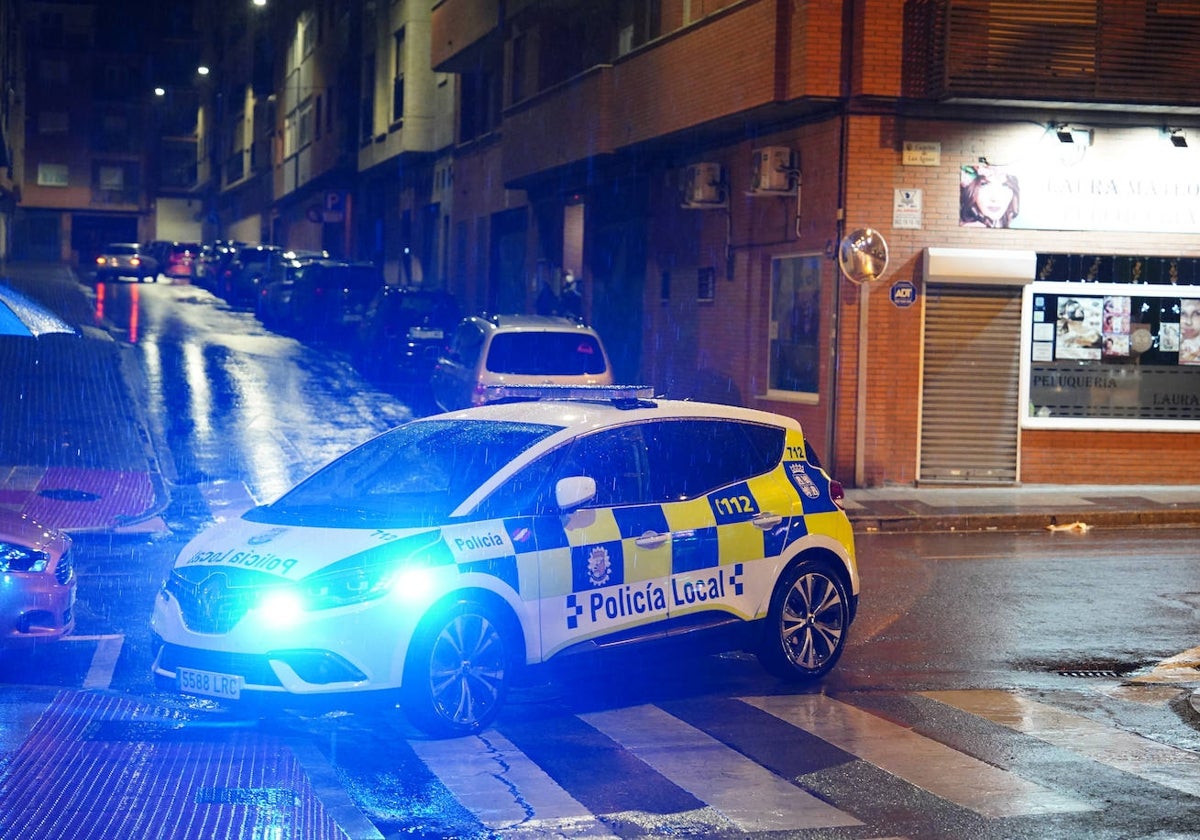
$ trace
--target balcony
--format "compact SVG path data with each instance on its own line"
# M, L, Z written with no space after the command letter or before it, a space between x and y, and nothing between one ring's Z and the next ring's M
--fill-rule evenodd
M813 34L793 31L800 26L799 17L781 23L775 1L741 3L653 41L605 64L600 64L508 108L503 115L505 181L516 185L529 176L656 141L701 132L736 134L744 131L746 119L753 117L781 118L819 107L836 93L837 49L816 50L784 60L780 57Z
M1141 0L1044 0L1035 4L1018 0L926 0L912 4L907 22L908 94L942 101L985 102L1072 103L1083 107L1123 105L1170 108L1195 108L1200 99L1200 72L1191 57L1200 38L1200 5L1186 0L1152 3Z
M433 7L431 23L432 27L431 62L435 70L446 72L468 72L475 63L479 49L493 49L502 44L499 0L441 0Z

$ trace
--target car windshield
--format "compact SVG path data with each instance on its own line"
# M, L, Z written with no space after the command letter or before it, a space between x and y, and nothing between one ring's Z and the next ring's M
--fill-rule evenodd
M496 334L493 338L487 358L487 369L492 372L525 375L578 375L604 373L606 366L605 359L597 340L589 334L572 332L512 332Z
M332 527L415 527L441 524L480 485L533 444L560 429L551 425L495 421L431 420L406 424L371 440L324 467L276 501L247 514L247 519L275 524Z

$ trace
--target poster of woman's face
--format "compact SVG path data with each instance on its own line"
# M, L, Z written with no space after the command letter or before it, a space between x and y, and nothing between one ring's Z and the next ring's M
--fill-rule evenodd
M1019 212L1020 198L1019 182L1015 176L998 167L983 164L962 166L960 174L960 226L999 228L1007 228Z
M1200 299L1180 299L1180 314L1179 363L1187 365L1200 365Z
M1103 319L1102 302L1101 298L1087 298L1061 297L1058 302L1055 350L1056 357L1062 359L1100 359L1102 352L1102 323Z

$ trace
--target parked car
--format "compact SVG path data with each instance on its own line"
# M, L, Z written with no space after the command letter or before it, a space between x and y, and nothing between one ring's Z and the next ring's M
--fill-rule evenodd
M489 385L609 385L613 383L612 369L601 339L595 330L573 319L556 316L522 315L497 315L492 317L470 316L458 324L444 354L440 356L431 374L430 383L433 397L440 409L451 410L482 404L489 400Z
M590 399L544 399L491 405L419 419L384 433L335 460L276 500L203 532L182 549L154 604L155 676L159 688L233 704L255 700L287 706L309 701L335 707L367 699L401 704L414 723L436 736L477 732L493 722L519 670L557 657L654 642L720 641L724 649L751 649L770 672L789 681L813 681L830 672L843 652L861 589L851 526L841 506L843 488L823 471L797 420L756 410L696 402L649 399L649 389L589 389Z
M358 366L366 375L387 381L414 384L428 384L430 374L462 314L457 298L448 291L386 285L379 288L366 310L354 338L353 355Z
M195 274L195 269L198 263L201 249L199 244L194 242L172 242L164 250L164 254L160 261L160 273L170 278L192 280Z
M252 304L256 301L259 284L269 269L269 261L282 255L285 249L280 246L255 244L242 246L227 264L221 274L215 292L233 306Z
M246 243L234 241L217 240L202 246L199 258L195 265L193 283L213 291L217 291L220 279L229 263L235 258L238 252Z
M255 307L256 315L265 326L274 329L287 330L292 321L291 299L297 275L303 267L309 264L313 260L283 259L274 262L267 273L259 284Z
M94 260L94 282L98 283L116 280L122 277L133 278L139 282L156 280L159 272L159 263L147 253L139 243L108 243Z
M326 260L315 260L308 263L295 273L288 307L289 319L283 327L305 338L341 339L350 336L361 322L368 305L376 293L385 284L381 270L372 263L349 263Z
M73 568L70 536L44 526L24 515L0 508L0 647L57 640L73 631L75 623L74 608L77 579Z

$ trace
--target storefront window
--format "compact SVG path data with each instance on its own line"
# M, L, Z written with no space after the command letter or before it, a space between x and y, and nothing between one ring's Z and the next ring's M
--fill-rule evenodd
M821 256L809 255L776 259L772 264L769 364L769 386L771 390L814 394L818 393L820 362L819 342L820 282Z
M1021 425L1031 428L1084 428L1162 430L1200 430L1200 286L1054 282L1030 284L1024 292L1021 392L1025 409Z

